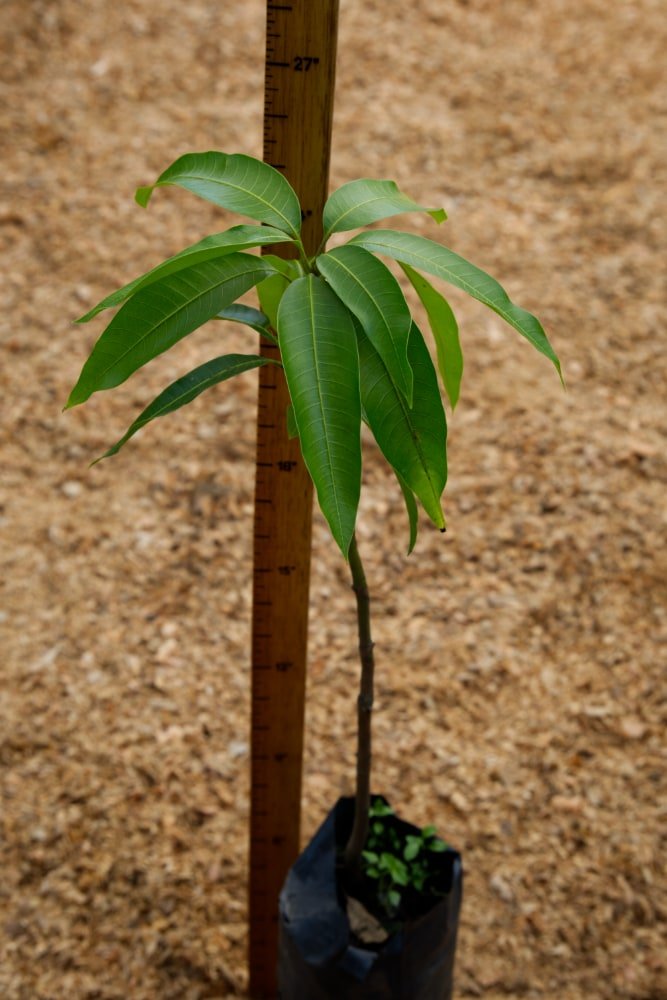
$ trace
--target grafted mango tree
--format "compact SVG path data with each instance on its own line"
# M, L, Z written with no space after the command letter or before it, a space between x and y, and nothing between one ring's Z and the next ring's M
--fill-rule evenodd
M393 181L361 179L345 184L330 196L323 211L323 246L310 258L301 243L301 210L297 196L285 178L269 165L246 155L210 152L180 156L151 186L139 188L136 200L145 207L156 188L174 184L261 225L240 225L202 239L106 297L79 321L87 322L109 307L120 307L95 344L68 399L67 408L84 402L97 391L113 388L210 319L243 323L279 348L275 359L253 354L226 354L212 359L171 383L137 416L123 436L100 457L110 457L147 424L184 406L209 388L253 368L272 363L283 367L292 403L285 415L290 435L297 436L323 514L344 559L349 562L357 604L362 679L358 701L358 761L354 825L345 856L349 871L359 868L367 835L370 798L371 717L374 669L368 591L355 533L362 478L361 423L366 423L395 474L407 506L410 552L417 538L418 504L438 530L446 528L441 499L447 477L447 428L440 384L452 408L458 401L463 364L457 321L446 299L424 274L458 287L494 311L553 363L560 376L560 364L538 319L512 302L496 280L440 243L418 235L386 229L365 230L328 252L325 243L335 234L350 232L404 212L427 212L437 224L446 218L444 210L423 208L401 192ZM398 280L381 258L393 259L402 269L424 306L434 344L437 366L413 317ZM265 251L261 257L247 251L291 243L294 258L286 261ZM237 301L254 286L258 291L260 310Z

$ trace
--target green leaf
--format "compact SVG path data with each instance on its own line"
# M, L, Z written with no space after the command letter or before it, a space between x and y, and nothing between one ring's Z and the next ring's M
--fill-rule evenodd
M277 330L277 320L278 308L283 295L289 284L289 279L281 273L276 273L267 278L257 285L257 292L261 309L266 315L272 329Z
M390 890L387 895L387 899L390 906L395 910L399 908L401 901L401 896L399 891L395 890Z
M284 233L266 226L239 225L224 232L208 236L166 260L145 274L137 278L110 294L77 321L79 323L87 322L103 310L120 304L141 288L153 283L169 274L177 272L200 262L258 246L286 242L287 238Z
M376 230L353 237L350 244L362 246L369 251L388 256L404 264L410 265L442 279L461 289L493 310L530 342L541 353L551 360L562 379L560 363L539 321L535 316L511 302L505 291L496 280L477 267L444 246L420 236L391 230Z
M441 853L446 851L447 847L446 843L440 838L436 838L431 841L427 845L429 850L436 853Z
M324 243L334 233L360 228L381 219L412 211L426 212L436 221L440 223L447 217L443 209L428 209L419 205L401 192L393 180L357 179L343 185L331 195L325 204L323 213Z
M295 259L285 259L273 254L263 254L264 259L268 261L277 271L291 281L303 275L303 271L300 262Z
M246 325L273 343L277 345L278 341L274 334L270 331L268 317L258 310L240 303L234 303L219 312L214 318Z
M438 388L436 372L420 331L413 322L408 348L408 356L414 372L414 404L410 409L394 383L379 355L364 332L357 325L361 374L362 403L375 439L389 463L418 498L429 516L441 530L446 526L439 499L446 483L446 420Z
M317 258L317 267L339 297L360 322L366 334L381 357L390 375L407 400L408 405L412 405L413 377L407 354L411 323L410 311L397 280L383 263L362 248L347 245L337 248Z
M406 839L406 845L403 852L403 856L406 861L411 861L415 859L421 851L422 845L422 841L420 837L412 835L408 835Z
M257 286L257 290L260 306L266 314L271 328L277 331L277 314L281 299L290 282L300 275L298 262L293 260L286 260L270 254L264 254L263 259L273 266L278 273L272 275Z
M121 439L92 464L117 453L123 445L143 427L153 420L179 409L200 395L204 390L243 372L273 362L269 359L260 356L231 354L219 357L205 363L174 382L158 395L131 425Z
M463 368L463 357L459 337L458 324L449 303L423 276L406 264L401 264L403 269L416 291L425 308L436 345L438 366L444 387L453 410L458 401Z
M409 538L409 544L407 554L411 554L415 546L418 534L418 509L413 492L399 473L395 472L398 481L404 497L409 521L409 527L410 531Z
M298 428L296 424L296 420L294 414L294 409L291 403L289 404L286 413L286 422L288 438L290 439L294 439L298 437Z
M269 323L268 317L264 313L257 309L245 305L241 303L233 303L220 311L215 318L234 322L248 326L258 332L263 334Z
M354 529L361 485L361 468L359 364L353 318L322 278L310 275L293 282L285 292L280 303L277 321L282 358L304 458L317 492L319 504L337 543L346 558Z
M234 252L215 261L207 261L167 276L139 291L121 307L95 345L68 400L66 408L82 403L94 392L119 385L138 369L204 323L273 271L260 257Z
M422 828L422 837L425 839L431 838L436 836L437 832L435 826L430 825Z
M376 864L379 859L378 855L374 852L370 851L363 851L362 856L366 862L372 864Z
M153 185L139 188L136 193L136 201L145 208L155 188L171 184L179 186L217 205L276 227L291 236L298 237L301 227L301 210L297 196L285 177L272 167L255 158L241 154L227 154L216 151L189 153L182 156L167 168Z
M369 808L369 816L372 817L394 815L394 810L380 798L376 798ZM378 824L381 830L383 825Z
M389 872L394 882L402 886L408 885L408 876L407 869L404 862L390 854L385 852L381 854L380 861L380 866Z

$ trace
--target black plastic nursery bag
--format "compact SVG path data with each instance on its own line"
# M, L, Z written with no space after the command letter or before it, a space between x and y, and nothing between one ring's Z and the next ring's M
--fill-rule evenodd
M280 1000L451 1000L456 937L462 890L462 868L460 854L450 849L439 856L446 867L448 887L445 897L436 899L432 908L421 917L406 923L381 946L359 945L351 936L344 898L339 898L336 877L337 849L343 847L351 828L354 804L352 799L341 799L289 872L280 896L280 930L278 980ZM418 829L396 818L392 821L405 832L419 833Z

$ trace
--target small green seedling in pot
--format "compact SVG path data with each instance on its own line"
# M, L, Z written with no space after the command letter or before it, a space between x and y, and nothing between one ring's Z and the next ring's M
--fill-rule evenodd
M362 852L361 871L366 878L376 882L377 886L375 894L382 917L391 925L398 917L412 893L435 897L443 894L437 884L437 870L433 865L434 856L447 850L447 844L437 836L434 826L424 827L419 834L406 834L403 838L386 819L395 815L394 811L382 799L374 799L369 812L370 825L365 848Z
M496 280L446 247L421 235L381 228L361 232L329 251L325 247L330 238L405 212L425 212L438 224L446 218L443 209L423 209L388 180L356 179L333 192L323 209L323 244L313 256L306 255L301 239L302 210L293 188L277 170L247 155L206 152L181 156L151 186L138 189L137 201L145 207L155 189L174 185L254 221L202 239L106 297L80 320L85 323L110 307L120 307L95 344L68 399L67 408L86 402L93 393L120 385L141 368L211 319L245 324L276 348L274 358L254 353L220 354L170 384L139 414L122 437L100 457L115 455L131 437L153 420L176 411L208 389L246 371L269 363L283 368L292 404L285 416L289 432L297 437L323 513L344 559L349 562L357 601L361 667L361 692L358 702L358 763L354 825L346 852L346 869L360 871L363 849L379 858L371 867L386 889L387 903L393 907L404 877L416 884L428 877L422 863L440 842L430 835L404 845L402 857L387 849L378 854L367 840L370 802L370 723L373 695L373 661L368 590L354 532L362 479L361 424L366 423L395 474L407 506L411 552L417 537L418 502L438 530L446 528L441 499L447 478L446 421L439 380L452 408L458 401L463 361L457 324L448 302L423 273L463 290L499 315L560 370L559 362L538 319L513 303ZM381 258L397 263L424 306L438 365L413 317L398 279ZM261 311L238 302L239 298L256 286ZM284 260L265 250L287 243L292 259ZM264 247L262 257L247 251Z

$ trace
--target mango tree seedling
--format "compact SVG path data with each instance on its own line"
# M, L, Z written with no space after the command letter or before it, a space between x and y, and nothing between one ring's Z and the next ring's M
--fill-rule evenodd
M173 184L254 221L204 238L106 297L80 320L84 323L110 307L120 307L94 346L69 397L67 408L84 402L96 392L118 386L139 369L211 319L243 323L280 348L274 360L252 353L217 356L172 383L137 416L124 435L100 457L109 457L154 419L174 412L206 390L249 369L273 363L283 368L292 404L285 416L290 434L296 434L324 516L344 559L349 563L357 602L361 679L358 703L358 756L354 825L345 856L348 870L359 870L368 835L374 659L370 625L370 601L355 532L362 477L361 424L366 423L396 476L408 512L410 552L417 538L418 502L438 530L446 528L441 500L447 477L446 422L439 381L453 409L458 399L463 365L457 324L448 302L423 273L461 289L493 310L560 370L560 364L538 319L512 302L496 280L440 243L418 235L386 229L363 231L328 252L325 245L332 235L350 232L404 212L426 212L437 224L445 220L444 210L423 208L401 192L392 180L358 179L333 192L323 210L323 244L313 256L306 255L300 236L302 214L298 199L288 181L271 166L246 155L205 152L182 155L150 186L137 190L137 202L146 207L155 189ZM398 263L424 305L435 348L437 368L397 279L381 257ZM414 858L381 856L376 870L387 872L399 886L404 866L432 845L411 845ZM247 252L280 244L291 244L293 260ZM257 287L261 311L237 302L251 288Z

